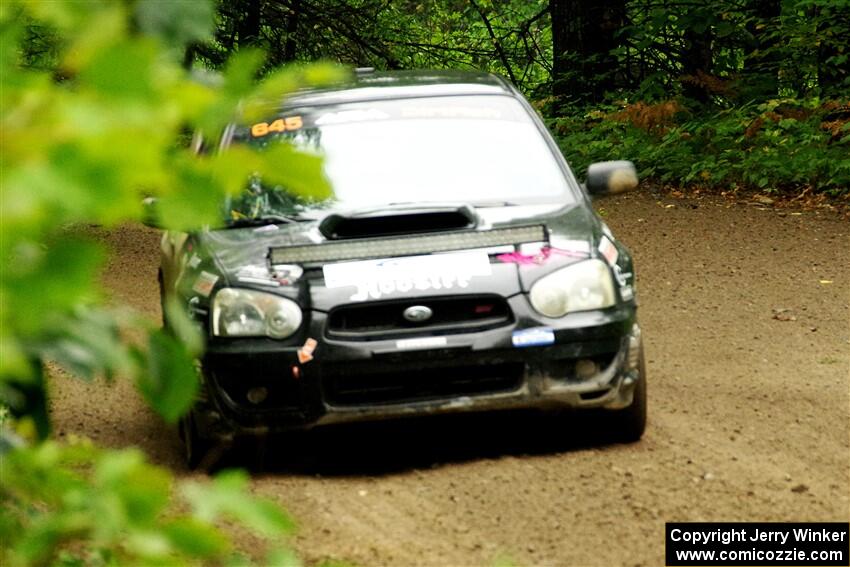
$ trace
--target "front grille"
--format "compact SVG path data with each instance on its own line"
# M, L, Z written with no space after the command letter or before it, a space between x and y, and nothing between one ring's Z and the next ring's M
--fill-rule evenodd
M335 406L376 405L451 398L459 396L470 396L493 393L514 391L521 386L524 372L524 364L519 362L488 364L424 369L407 368L403 370L381 371L362 374L354 374L343 369L337 374L326 375L323 379L324 395L328 403Z
M335 309L328 315L328 336L353 340L365 340L377 338L384 338L388 335L409 335L426 332L430 334L437 332L445 333L478 331L511 323L513 319L512 312L503 298L493 295L477 295L445 298L422 298L414 300L383 301L344 306ZM404 316L405 310L414 306L425 306L433 312L429 319L418 323L407 320Z

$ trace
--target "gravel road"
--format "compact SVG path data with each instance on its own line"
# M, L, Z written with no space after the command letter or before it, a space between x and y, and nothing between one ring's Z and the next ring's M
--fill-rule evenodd
M294 545L309 563L332 557L366 565L489 565L503 557L524 565L662 565L665 521L849 521L850 509L850 224L826 213L735 204L713 198L657 198L645 192L598 202L605 219L635 254L649 374L650 422L645 439L633 445L610 444L590 422L513 414L348 428L282 440L267 447L268 463L254 474L254 491L275 498L293 514L300 526ZM180 476L193 476L182 464L176 434L145 407L129 385L94 386L66 379L54 370L52 405L58 435L84 435L111 447L138 446ZM159 318L156 282L158 234L140 226L108 231L91 229L117 251L104 278L116 301L127 303L153 318Z

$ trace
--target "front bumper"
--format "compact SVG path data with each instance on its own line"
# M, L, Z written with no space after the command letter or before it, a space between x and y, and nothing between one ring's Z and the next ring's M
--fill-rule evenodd
M321 425L449 413L514 409L625 408L631 404L635 387L641 378L637 362L641 339L633 304L602 311L577 313L553 321L529 313L526 297L519 295L508 300L516 317L512 324L474 333L444 335L444 346L400 351L396 337L384 340L342 341L325 337L326 314L313 311L306 331L295 345L313 336L319 343L310 362L299 364L296 345L282 346L276 341L263 339L211 342L203 363L206 397L197 407L196 416L201 430L218 437L238 433L260 434L310 428ZM545 346L515 348L511 339L513 331L538 326L553 328L556 343ZM598 371L580 376L575 364L580 360L594 361Z

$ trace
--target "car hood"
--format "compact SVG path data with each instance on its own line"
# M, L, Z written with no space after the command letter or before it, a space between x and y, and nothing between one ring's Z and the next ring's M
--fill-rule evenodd
M503 228L543 225L547 228L552 253L541 254L541 245L527 244L512 252L505 247L490 249L490 272L487 276L472 278L462 289L463 293L497 294L506 297L526 291L536 279L558 268L590 256L593 252L601 230L601 224L583 202L566 206L559 204L542 204L479 208L475 210L477 225L475 231L485 231ZM260 288L270 292L296 296L308 301L314 309L327 310L336 305L357 301L353 289L326 287L322 267L310 266L301 274L301 266L292 267L294 276L280 284L280 274L271 268L269 260L270 249L298 245L312 245L340 241L327 239L320 230L321 218L313 221L249 228L235 228L198 233L198 245L207 252L228 285ZM402 294L409 296L436 296L456 294L459 290L452 286L431 286L427 289L412 289ZM399 298L397 293L389 293L386 298ZM371 300L385 299L372 294Z

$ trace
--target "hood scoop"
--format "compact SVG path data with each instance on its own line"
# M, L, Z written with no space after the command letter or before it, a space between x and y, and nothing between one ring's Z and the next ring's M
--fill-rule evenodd
M394 206L349 214L334 213L324 218L318 228L328 240L342 240L452 231L476 228L478 217L470 206L441 206L423 207L418 204L415 208Z

